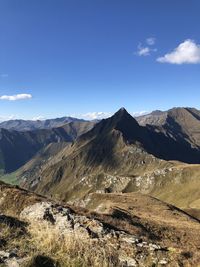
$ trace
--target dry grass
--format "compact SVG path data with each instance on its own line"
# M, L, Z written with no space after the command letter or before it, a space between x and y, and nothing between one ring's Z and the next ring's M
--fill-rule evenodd
M0 215L0 250L11 251L16 248L21 247L21 245L26 243L27 234L25 225L23 225L23 223L17 219L16 218L2 215ZM23 245L24 249L26 247Z
M92 241L86 238L82 238L76 236L72 233L66 233L61 234L60 231L47 223L36 223L30 225L28 231L30 233L30 237L28 241L29 245L29 260L24 265L24 267L29 267L35 266L33 262L37 255L42 255L52 259L55 266L64 267L83 267L92 266L96 267L98 266L107 267L118 266L118 256L116 251L109 246L103 242L99 241Z
M99 239L90 239L79 234L75 235L74 232L67 231L63 232L59 229L45 221L40 222L36 221L32 222L28 225L26 224L21 226L19 223L23 223L23 222L14 217L4 216L6 218L0 222L0 250L9 251L15 250L15 248L18 248L18 256L24 259L23 267L38 267L42 266L55 267L84 267L91 266L98 267L96 266L109 267L120 266L118 260L118 252L108 243ZM51 259L52 265L47 262L46 266L41 260ZM35 263L36 259L40 261L40 263ZM14 220L16 224L12 224Z

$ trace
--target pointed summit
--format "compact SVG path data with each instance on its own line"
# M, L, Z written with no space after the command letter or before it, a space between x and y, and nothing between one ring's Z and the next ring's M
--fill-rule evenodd
M111 118L108 118L113 121L114 123L115 121L116 126L118 125L119 127L119 124L127 122L126 123L126 124L130 123L132 125L136 125L134 126L138 125L137 121L130 115L124 107L120 108Z
M122 108L121 108L115 113L114 114L112 117L109 118L116 117L120 117L127 116L127 115L131 116L123 106Z
M128 113L126 109L123 107L122 107L116 112L121 112L121 113L125 112Z
M114 115L118 115L129 114L125 108L123 107L119 109Z
M128 140L138 139L140 135L141 129L141 128L135 119L127 112L125 108L121 108L112 116L110 118L104 119L101 121L96 125L95 125L93 129L82 136L81 139L86 138L92 138L98 136L104 136L110 133L111 131L116 130L122 133L125 139Z

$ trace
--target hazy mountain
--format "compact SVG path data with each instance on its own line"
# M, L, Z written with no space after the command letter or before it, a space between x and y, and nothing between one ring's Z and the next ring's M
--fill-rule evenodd
M147 124L160 126L164 125L166 122L168 117L172 117L177 118L181 115L181 117L187 116L190 114L194 117L199 120L200 112L200 111L194 108L188 107L176 107L166 111L156 110L152 112L151 113L136 117L135 119L137 120L140 125L147 125Z
M175 140L179 143L183 143L187 144L193 148L198 149L200 148L200 111L196 109L192 108L174 108L164 112L159 111L153 112L151 114L143 116L136 118L140 125L151 125L155 131L165 133L165 135L169 136Z
M148 114L136 117L135 118L138 122L140 125L145 126L149 124L150 125L160 126L164 124L166 120L168 111L164 111L156 110Z
M43 120L18 120L20 119L5 121L0 123L0 128L2 128L10 130L23 131L27 131L39 129L49 129L58 127L62 126L67 123L74 122L83 122L84 120L71 117L62 117L60 118L51 119Z

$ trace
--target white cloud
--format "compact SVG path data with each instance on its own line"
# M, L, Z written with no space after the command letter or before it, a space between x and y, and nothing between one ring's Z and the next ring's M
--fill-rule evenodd
M138 51L135 53L139 56L148 56L152 53L150 52L155 52L158 50L155 48L153 49L149 47L148 46L144 47L140 44L138 46Z
M130 114L134 117L136 117L148 114L150 112L146 111L141 111L137 112L133 112Z
M142 47L140 43L138 46L138 48L137 55L142 56L146 56L150 55L150 48L148 47Z
M162 57L158 57L157 61L162 63L181 64L195 64L200 63L200 44L196 44L194 40L188 39L182 43L177 46L172 52L166 54Z
M33 117L31 120L35 121L39 120L43 120L47 119L43 116L35 116L37 117Z
M90 112L85 114L79 115L76 117L82 118L88 120L93 120L107 118L113 115L111 114L113 113L107 112Z
M146 39L146 43L149 45L154 45L156 41L156 38L152 37L150 37Z
M32 97L32 95L30 94L17 94L15 95L4 95L0 96L0 100L17 101L16 100L31 99Z
M0 115L0 121L2 122L3 121L12 120L17 118L16 115L10 115L6 116Z
M79 115L75 114L74 114L70 116L75 117L87 120L99 120L110 117L115 113L111 112L90 112L88 113ZM139 111L137 112L130 112L130 114L134 117L140 116L143 115L150 113L146 111Z

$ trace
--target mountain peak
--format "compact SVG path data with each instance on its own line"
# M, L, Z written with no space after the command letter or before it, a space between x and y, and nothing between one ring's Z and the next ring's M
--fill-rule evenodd
M122 107L118 110L122 112L127 112L125 108L123 107Z
M96 136L102 136L106 135L113 130L117 130L120 131L127 140L131 139L131 140L135 138L133 137L139 136L140 128L141 128L135 119L129 114L125 108L120 108L114 115L106 119L104 119L94 126L94 128L90 131L84 134L81 138L81 139L86 138L90 138Z
M116 121L119 121L126 118L126 119L128 118L132 120L133 119L134 121L134 119L127 111L123 106L122 108L121 108L115 113L114 114L111 118L112 118Z
M126 109L123 107L122 107L114 114L123 114L128 113Z
M108 132L114 129L119 131L122 132L124 137L126 137L126 139L131 139L136 135L138 135L139 130L140 132L140 127L136 120L129 114L125 108L120 108L113 116L109 118L104 120L98 124L95 128L97 129L101 129L101 133L104 132Z

